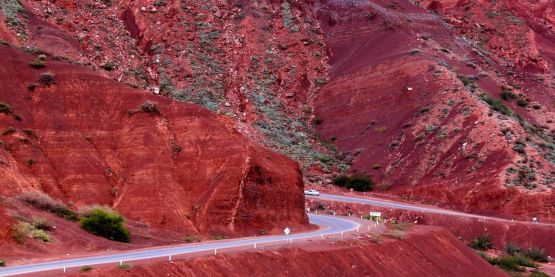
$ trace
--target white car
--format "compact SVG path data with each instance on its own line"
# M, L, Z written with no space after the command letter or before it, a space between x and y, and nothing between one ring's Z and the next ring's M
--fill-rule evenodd
M314 190L307 190L309 191L304 191L305 196L306 195L318 196L321 194L318 191Z

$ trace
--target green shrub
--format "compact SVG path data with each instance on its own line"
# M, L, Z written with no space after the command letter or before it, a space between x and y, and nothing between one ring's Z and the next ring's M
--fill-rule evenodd
M518 253L520 253L521 249L520 247L514 244L510 243L508 243L505 247L505 251L507 254L514 255Z
M111 63L112 62L108 62L106 63L101 66L104 70L109 71L111 71L115 69L116 68L115 64Z
M39 77L39 83L45 86L47 86L51 85L55 83L55 75L51 72L44 72L46 73L42 73Z
M83 216L80 222L82 228L95 235L104 237L113 240L123 242L130 242L130 233L124 225L124 218L117 212L105 207L94 207L83 214Z
M508 101L512 100L516 98L516 96L512 91L510 88L506 87L502 87L501 94L501 98L504 100Z
M519 98L517 101L517 105L521 107L527 107L528 105L528 100L527 100L524 98Z
M493 244L491 240L491 238L489 234L483 234L476 238L470 243L470 247L471 247L478 250L485 250L493 248Z
M200 241L199 238L193 235L189 235L185 237L184 241L187 243L197 242Z
M215 240L220 240L227 239L227 236L219 234L217 235L212 236L212 239Z
M7 114L11 113L11 106L9 104L2 102L0 102L0 113L7 113Z
M37 229L34 226L30 225L29 236L34 239L39 240L43 242L51 242L52 240L51 236L45 230Z
M6 262L4 260L0 259L0 267L4 267L6 264Z
M37 59L34 60L30 63L31 67L38 69L43 68L46 66L45 61L37 58Z
M67 206L60 201L55 200L46 194L38 191L32 191L21 194L18 198L34 207L54 214L58 216L67 220L73 221L77 221L78 217L76 213L68 208Z
M6 136L12 134L16 132L16 129L12 127L9 127L7 128L2 131L2 135Z
M519 265L519 261L517 260L516 256L508 255L507 256L503 256L495 258L489 260L490 264L495 265L506 271L515 271L522 272L526 270L523 267Z
M536 269L530 273L529 277L549 277L549 275L539 270L540 269Z
M29 237L29 229L26 223L20 222L13 228L12 233L12 238L17 242L21 244Z
M31 222L31 225L35 228L41 230L48 231L52 229L52 225L46 220L42 218L36 217L34 217Z
M510 116L514 113L500 101L492 97L489 94L485 93L480 96L487 104L489 104L492 109L502 114L508 116Z
M549 262L548 256L543 248L528 248L530 249L525 249L521 251L522 254L530 259L534 261L541 262Z
M335 177L333 181L335 185L336 185L348 188L348 189L352 189L356 191L367 191L371 190L373 186L373 182L369 176L355 174L350 176L342 175Z
M127 264L121 264L117 265L118 268L123 269L127 269L131 268L131 265Z
M37 229L36 227L29 223L25 222L19 222L12 231L12 236L18 243L22 243L28 238L32 238L44 242L48 242L52 241L51 237L46 231L41 229Z

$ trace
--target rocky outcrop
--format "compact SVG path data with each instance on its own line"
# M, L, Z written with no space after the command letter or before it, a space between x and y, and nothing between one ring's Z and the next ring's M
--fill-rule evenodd
M42 57L46 66L39 69L29 66L32 61L40 58L8 46L0 46L0 101L10 106L0 116L0 124L2 132L0 193L4 196L15 196L27 190L40 190L71 205L75 209L95 204L112 206L130 219L161 228L183 232L258 232L289 224L300 226L308 222L304 209L303 184L301 172L297 164L284 156L270 152L250 142L240 135L229 118L216 115L205 109L136 90L100 76L91 70L79 65L73 65L50 56Z

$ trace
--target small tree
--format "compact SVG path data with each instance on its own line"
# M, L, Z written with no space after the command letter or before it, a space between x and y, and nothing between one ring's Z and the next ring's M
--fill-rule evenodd
M124 218L117 212L108 208L102 207L95 207L84 213L80 222L82 228L95 235L101 236L112 240L124 242L130 242L130 233L124 225Z

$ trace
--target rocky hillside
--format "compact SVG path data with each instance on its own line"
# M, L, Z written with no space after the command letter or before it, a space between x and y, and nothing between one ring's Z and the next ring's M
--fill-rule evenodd
M14 46L48 52L51 56L88 66L95 74L107 77L129 87L141 89L162 97L198 104L222 116L228 128L234 128L252 142L260 143L299 162L308 183L320 184L343 171L371 174L380 191L475 212L493 214L552 217L555 200L554 87L555 48L552 1L503 0L494 2L450 1L323 0L319 1L221 1L141 0L137 1L3 0L1 4L0 39ZM160 110L172 109L176 102L157 100ZM124 96L118 91L106 96L111 103ZM146 115L138 112L131 119ZM142 103L133 102L136 110Z
M532 12L522 10L529 5L518 1L497 1L493 4L482 4L469 1L432 1L420 5L405 1L325 1L318 7L318 15L330 53L330 79L314 102L316 116L320 119L315 128L327 139L331 140L352 158L352 170L372 174L379 188L408 198L424 200L474 212L513 215L538 215L544 218L552 218L555 205L555 126L553 121L555 108L554 60L555 35L549 11L553 8L548 1L533 5Z

